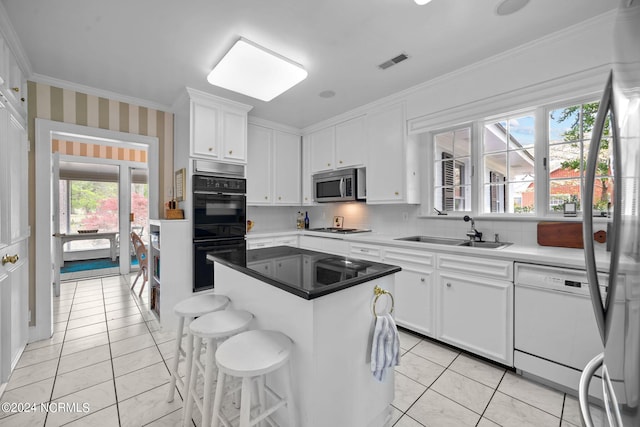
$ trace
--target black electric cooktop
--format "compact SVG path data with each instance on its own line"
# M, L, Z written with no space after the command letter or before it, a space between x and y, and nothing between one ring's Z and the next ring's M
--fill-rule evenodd
M368 229L344 228L330 227L325 227L323 228L317 228L309 229L309 231L323 232L343 234L349 234L356 233L368 232L372 231Z
M400 271L400 267L374 262L339 256L287 246L274 247L250 250L246 251L246 261L242 262L242 257L236 257L228 253L222 253L208 254L209 258L235 269L269 284L306 299L312 299Z

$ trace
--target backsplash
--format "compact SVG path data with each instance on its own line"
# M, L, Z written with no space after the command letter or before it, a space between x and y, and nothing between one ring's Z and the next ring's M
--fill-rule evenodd
M263 207L249 206L247 218L255 222L251 233L258 233L287 230L295 230L297 211L308 212L311 228L332 226L333 216L340 216L344 218L343 227L348 228L363 228L386 234L402 236L415 235L428 235L457 238L465 238L469 225L459 218L418 218L419 206L411 205L369 205L356 203L335 203L318 206L292 207ZM483 233L486 240L493 240L495 233L499 234L500 240L519 244L536 245L536 222L511 220L507 221L477 219L476 228Z
M368 205L364 203L356 202L352 203L330 203L317 206L289 207L261 207L249 206L248 216L255 224L251 233L258 233L296 229L297 211L308 212L311 228L330 227L334 216L344 217L343 227L371 229L375 232L398 236L425 235L466 239L466 233L470 226L459 217L419 217L420 205ZM497 232L500 241L529 246L537 246L537 221L502 220L475 218L476 230L483 232L483 238L488 241L493 241ZM596 250L606 250L606 244L595 243ZM593 223L596 230L604 228L601 224Z

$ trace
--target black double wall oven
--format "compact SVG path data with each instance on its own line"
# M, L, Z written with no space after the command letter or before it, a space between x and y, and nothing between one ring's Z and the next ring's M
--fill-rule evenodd
M214 288L214 270L213 263L205 258L208 253L226 253L229 257L239 258L240 263L246 259L246 180L242 178L237 178L203 175L193 175L192 179L193 199L193 244L194 276L193 291L196 292Z

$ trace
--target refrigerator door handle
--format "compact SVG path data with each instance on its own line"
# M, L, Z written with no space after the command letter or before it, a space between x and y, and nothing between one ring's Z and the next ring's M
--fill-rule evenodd
M614 163L613 168L614 174L620 173L621 165L617 120L614 109L613 96L612 73L610 73L598 110L592 133L585 174L585 186L583 192L583 237L585 253L585 261L589 284L590 294L595 316L602 342L606 346L613 310L608 309L613 307L617 287L616 282L618 267L618 255L621 214L621 176L614 176L614 205L612 235L607 237L613 241L610 259L608 289L604 304L600 295L600 285L598 279L593 238L593 190L595 182L602 136L606 121L609 114L612 139Z
M587 363L581 375L579 383L579 403L583 422L585 427L594 427L594 425L589 408L588 393L590 382L593 376L603 363L604 359L604 353L600 353Z
M603 398L607 416L608 418L609 426L614 427L623 427L621 416L618 403L608 371L607 366L603 364L602 373Z

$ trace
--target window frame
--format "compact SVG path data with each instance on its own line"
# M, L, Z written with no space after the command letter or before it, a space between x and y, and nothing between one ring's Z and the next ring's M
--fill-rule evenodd
M475 121L461 122L463 123L452 124L438 128L426 133L421 145L426 149L425 156L427 160L428 169L425 174L426 178L423 182L426 183L425 188L422 192L424 202L422 204L423 216L429 216L462 218L463 216L472 214L476 210L475 175L476 166L475 157L475 150L477 149L474 143L474 139L477 131L477 125ZM439 134L461 130L469 127L470 135L470 159L469 163L470 171L469 176L470 180L469 185L469 199L468 201L470 209L467 211L442 211L444 215L437 213L434 201L436 183L434 166L436 161L435 154L435 137Z
M573 105L582 105L600 101L601 89L562 99L552 99L547 102L542 101L533 106L513 109L499 114L486 115L469 120L462 120L452 124L440 123L436 127L421 134L420 139L427 167L423 183L426 187L422 192L423 200L421 207L421 217L458 218L468 214L478 218L501 220L512 220L533 221L545 219L561 220L565 219L562 211L552 211L549 206L551 198L548 170L550 141L549 128L549 114L554 110ZM527 114L533 115L535 122L534 156L535 212L531 214L525 213L507 213L485 212L483 207L484 189L483 174L475 171L482 171L484 158L482 137L485 123L499 120L506 117L514 117ZM439 215L435 210L434 197L435 179L434 175L435 135L464 128L471 127L471 143L470 158L471 174L470 193L471 211L448 211L446 216ZM578 216L566 219L574 221L579 220L584 216L579 210Z

